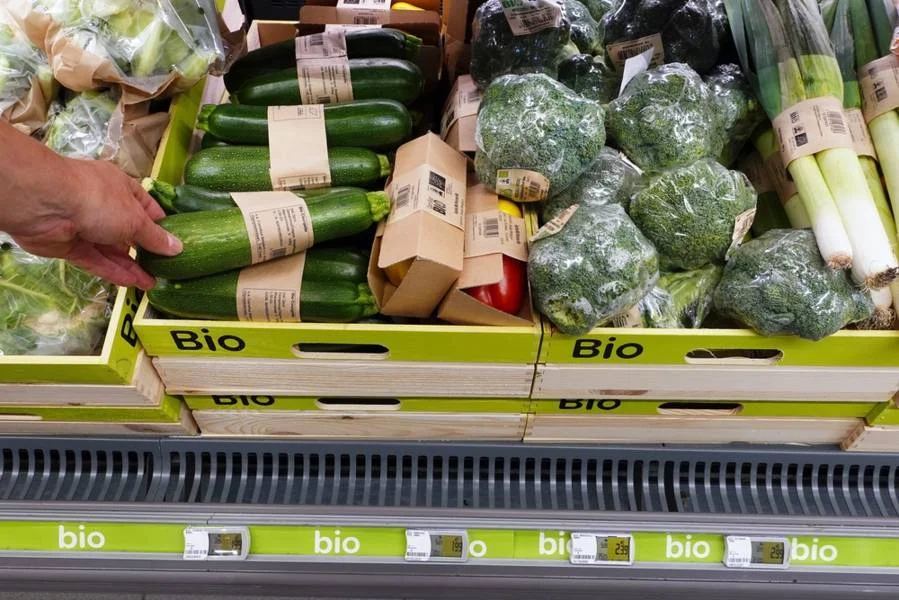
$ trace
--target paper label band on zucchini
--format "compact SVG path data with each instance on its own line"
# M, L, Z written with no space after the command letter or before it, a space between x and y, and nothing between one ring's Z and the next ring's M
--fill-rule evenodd
M825 150L837 148L853 148L853 141L846 123L846 119L841 100L833 97L818 97L798 103L779 114L773 121L772 125L777 136L781 157L785 167L797 159L814 155Z
M256 264L300 253L313 245L314 237L311 218L305 200L286 190L277 192L248 192L232 193L232 198L242 213L247 230L251 252L251 264Z
M551 28L557 28L561 25L562 15L561 5L553 0L503 0L502 4L505 17L514 35L519 36L533 34Z
M845 110L850 134L853 140L853 146L856 152L860 156L867 156L877 161L877 154L865 120L862 111L856 108L850 108Z
M501 196L519 202L536 202L545 200L548 196L550 184L549 180L541 174L533 171L522 169L499 169L497 172L496 193Z
M654 51L649 66L651 68L661 65L665 62L665 57L663 44L661 34L656 33L654 34L631 40L614 43L606 46L607 55L617 71L622 71L628 59L638 56L651 49Z
M278 322L300 322L301 286L306 256L305 251L295 255L242 269L238 275L236 302L237 313L239 321Z
M441 138L445 140L452 126L461 118L477 115L481 97L481 93L474 83L470 75L463 75L457 79L451 92L444 109L441 121Z
M775 152L767 159L766 163L781 204L785 204L798 194L798 189L795 183L790 177L779 152Z
M339 24L371 25L376 24L385 24L390 22L390 0L338 0L336 5L337 19Z
M346 34L344 30L334 30L296 38L295 48L299 90L302 103L307 105L347 102L354 100L352 88L350 69L346 43Z
M859 80L862 96L863 109L865 120L869 123L876 118L892 110L899 109L899 56L886 56L865 65L859 72Z
M429 165L425 164L392 180L388 190L392 205L389 222L399 221L418 212L426 212L460 229L464 229L464 208L466 185L464 181L459 181L433 168Z
M523 262L527 262L527 245L524 218L515 217L498 209L486 211L466 214L464 258L470 258L494 254L503 254Z
M311 188L328 187L332 181L330 169L323 104L300 106L276 106L268 107L268 130L270 154L270 173L273 190L307 189Z

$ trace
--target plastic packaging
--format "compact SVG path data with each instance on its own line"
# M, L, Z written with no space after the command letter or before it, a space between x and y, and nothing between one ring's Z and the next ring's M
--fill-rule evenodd
M648 328L700 328L711 310L713 302L713 294L723 271L722 266L710 265L700 269L673 273L662 273L653 289L641 300L638 306L642 326Z
M836 332L848 324L868 319L872 316L874 308L870 295L854 287L845 271L828 269L818 251L813 232L806 230L772 230L744 245L734 253L727 265L714 297L715 308L725 315L736 319L763 335L796 335L807 339L818 340Z
M619 0L613 11L607 13L602 21L604 42L607 50L612 45L656 35L660 35L666 63L687 63L700 74L706 72L717 63L722 41L727 31L727 20L721 3L715 0Z
M570 39L582 53L595 54L602 52L602 34L599 24L594 18L586 6L577 0L563 0L563 14L570 23Z
M111 313L109 300L113 297L115 287L74 267L62 260L41 258L29 254L14 244L7 236L0 234L0 331L0 355L94 355L102 344Z
M617 0L583 0L583 4L587 7L592 17L599 23L601 33L601 21L606 14L613 9Z
M495 79L505 74L543 73L556 78L559 63L568 56L566 47L570 41L570 23L563 15L557 27L550 27L528 35L514 35L505 14L501 0L488 0L477 9L473 22L471 46L472 57L470 71L475 83L483 90Z
M629 208L631 197L642 180L642 173L619 152L612 148L604 147L599 155L581 176L566 190L542 203L542 221L546 222L552 219L569 207L576 204L585 209L613 203L622 205L625 209Z
M562 333L574 335L583 334L636 304L652 287L658 278L658 256L652 245L642 234L619 205L610 204L589 209L577 208L559 232L534 241L530 250L528 272L535 305Z
M112 133L110 124L117 107L117 98L110 92L89 91L74 96L66 105L64 109L52 116L45 138L46 145L58 153L69 158L89 159L113 158L118 147L118 141Z
M49 102L54 94L56 86L46 56L29 41L17 27L6 22L5 10L0 9L0 117L8 121L27 134L32 133L45 124Z
M738 65L734 64L723 64L717 66L703 78L716 100L724 138L726 141L718 157L718 161L726 166L731 166L736 160L744 146L754 131L767 118L764 110L756 98L751 86Z
M622 78L621 74L606 65L601 57L595 57L588 54L580 54L566 59L560 63L558 71L558 80L571 89L589 99L595 100L603 104L607 104L618 96Z
M756 207L756 192L746 176L738 171L730 171L713 160L704 159L686 167L679 167L663 173L648 182L645 188L633 196L629 212L636 224L658 249L663 269L696 269L711 263L723 264L729 252L739 244L751 226Z
M719 156L724 143L721 127L721 120L713 94L698 74L687 65L678 63L662 66L639 74L630 81L620 96L609 104L608 116L610 133L631 160L644 170L652 172L690 164L702 158Z
M537 172L549 180L549 197L560 193L570 186L587 168L599 154L605 144L604 110L600 104L577 94L545 75L539 74L507 75L495 81L483 94L479 110L475 137L477 146L476 169L481 182L489 186L496 186L496 169L523 169Z

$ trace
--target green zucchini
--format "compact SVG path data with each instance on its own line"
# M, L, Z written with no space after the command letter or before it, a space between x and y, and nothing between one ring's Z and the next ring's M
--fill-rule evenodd
M346 30L347 54L349 59L372 58L390 58L412 60L416 58L422 43L421 38L390 28ZM240 88L246 80L265 73L296 67L296 51L295 40L291 39L254 50L235 62L224 77L226 88L231 92Z
M265 147L243 146L228 146L201 150L188 160L184 173L184 183L216 191L262 191L271 190L269 149ZM387 157L362 148L331 148L328 152L333 187L374 187L390 174L390 164Z
M200 148L203 149L214 147L228 146L229 144L226 142L217 138L213 134L205 133L201 139Z
M414 102L422 92L424 81L422 73L418 66L408 61L396 59L375 58L373 59L351 59L349 65L352 91L354 100L379 99L390 99L406 104ZM232 96L232 101L241 104L270 106L302 104L296 67L257 76L247 81Z
M351 322L377 314L378 310L375 300L365 280L366 272L366 258L359 253L340 249L310 249L306 254L301 287L300 318L306 322ZM196 319L237 320L237 286L240 269L215 275L182 281L161 280L148 294L149 301L156 309L173 316Z
M328 147L359 147L376 149L394 148L411 138L413 123L412 116L402 104L393 100L361 100L324 106L324 118ZM210 105L202 106L197 121L197 128L231 144L268 146L268 107L237 104Z
M143 187L160 205L169 214L229 209L236 207L230 192L215 191L188 185L175 186L161 181L145 178L142 182ZM309 203L338 196L347 192L355 192L364 191L357 188L338 187L303 190L293 190L294 194L305 199Z
M243 215L239 208L178 214L166 217L157 223L183 241L184 249L178 256L167 257L142 251L139 263L153 276L174 280L189 279L246 267L252 263L250 241ZM390 200L384 192L368 192L357 190L329 200L308 203L308 209L315 243L351 236L367 230L373 223L383 220L390 211Z

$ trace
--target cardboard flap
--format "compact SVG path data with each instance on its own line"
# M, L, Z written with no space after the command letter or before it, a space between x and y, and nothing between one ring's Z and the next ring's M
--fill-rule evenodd
M441 26L439 12L427 10L424 11L390 11L385 15L386 21L384 25L422 38L424 44L435 46L439 45ZM299 17L301 34L305 27L340 23L336 3L328 0L320 0L328 3L328 5L315 5L309 2L300 9Z
M518 315L512 315L493 308L482 303L458 288L454 288L447 295L441 304L438 314L439 319L458 325L471 325L521 327L535 327L528 301Z
M457 228L448 226L439 219L429 214L419 212L409 217L390 224L388 237L390 242L382 245L378 265L382 268L416 257L460 271L463 267L463 256L458 250L464 243L464 232Z

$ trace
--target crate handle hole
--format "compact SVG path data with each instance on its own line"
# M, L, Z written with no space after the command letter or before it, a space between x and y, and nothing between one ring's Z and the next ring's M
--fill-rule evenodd
M0 414L0 422L27 422L44 421L43 417L39 415L19 414Z
M292 346L291 350L295 356L305 359L346 360L386 360L390 353L387 347L377 344L345 344L323 343L299 343Z
M659 406L657 410L658 414L666 416L735 416L739 414L743 411L743 406L739 403L695 402L667 402Z
M390 398L371 398L335 397L333 398L320 398L315 401L316 405L319 409L332 411L365 410L396 411L400 409L401 403L400 399Z
M776 349L728 349L693 349L685 355L685 360L688 364L709 365L773 365L781 361L784 356L783 351Z

